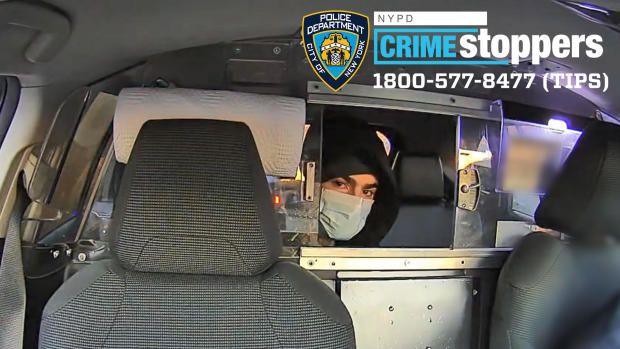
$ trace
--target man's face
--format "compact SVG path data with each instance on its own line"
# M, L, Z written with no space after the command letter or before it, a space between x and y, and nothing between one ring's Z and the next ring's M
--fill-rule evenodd
M373 175L369 174L359 174L343 177L339 177L328 180L322 183L322 188L338 191L347 194L373 200L377 190L378 184L377 178Z

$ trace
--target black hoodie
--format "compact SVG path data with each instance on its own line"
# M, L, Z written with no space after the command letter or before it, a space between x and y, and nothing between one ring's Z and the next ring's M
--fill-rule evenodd
M399 206L394 176L382 143L374 131L365 121L347 116L335 115L324 118L323 125L322 160L321 178L322 182L339 177L344 177L357 174L373 174L378 180L379 185L375 195L373 205L363 229L349 241L336 241L337 246L355 246L376 247L390 229L396 218Z

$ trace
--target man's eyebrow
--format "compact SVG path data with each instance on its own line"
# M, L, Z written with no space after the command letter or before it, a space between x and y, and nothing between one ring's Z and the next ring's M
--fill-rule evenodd
M373 189L378 187L378 183L373 183L371 184L367 184L363 186L363 189Z

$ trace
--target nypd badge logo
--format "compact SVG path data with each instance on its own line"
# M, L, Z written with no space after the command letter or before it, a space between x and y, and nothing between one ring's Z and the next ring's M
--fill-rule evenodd
M335 92L339 90L354 76L361 66L367 50L369 34L369 18L364 15L349 11L334 10L314 13L304 16L302 21L303 43L308 61L319 78L331 89Z

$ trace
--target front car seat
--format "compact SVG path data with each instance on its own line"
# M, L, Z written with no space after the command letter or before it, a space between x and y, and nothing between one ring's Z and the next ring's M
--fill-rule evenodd
M145 123L138 136L124 173L114 214L113 247L114 260L87 267L69 279L51 298L44 310L40 336L40 348L205 348L352 348L355 344L352 322L347 310L333 291L316 277L295 264L278 261L281 244L266 178L251 132L244 123L210 120L158 120Z
M605 313L617 311L617 298L620 294L620 247L617 242L620 236L620 127L611 124L597 123L587 128L584 132L537 210L535 217L538 225L564 233L572 238L568 241L563 241L545 233L532 233L523 238L504 265L499 278L493 312L490 342L492 348L534 349L545 348L568 348L575 333L587 333L586 327L602 318L606 318Z

